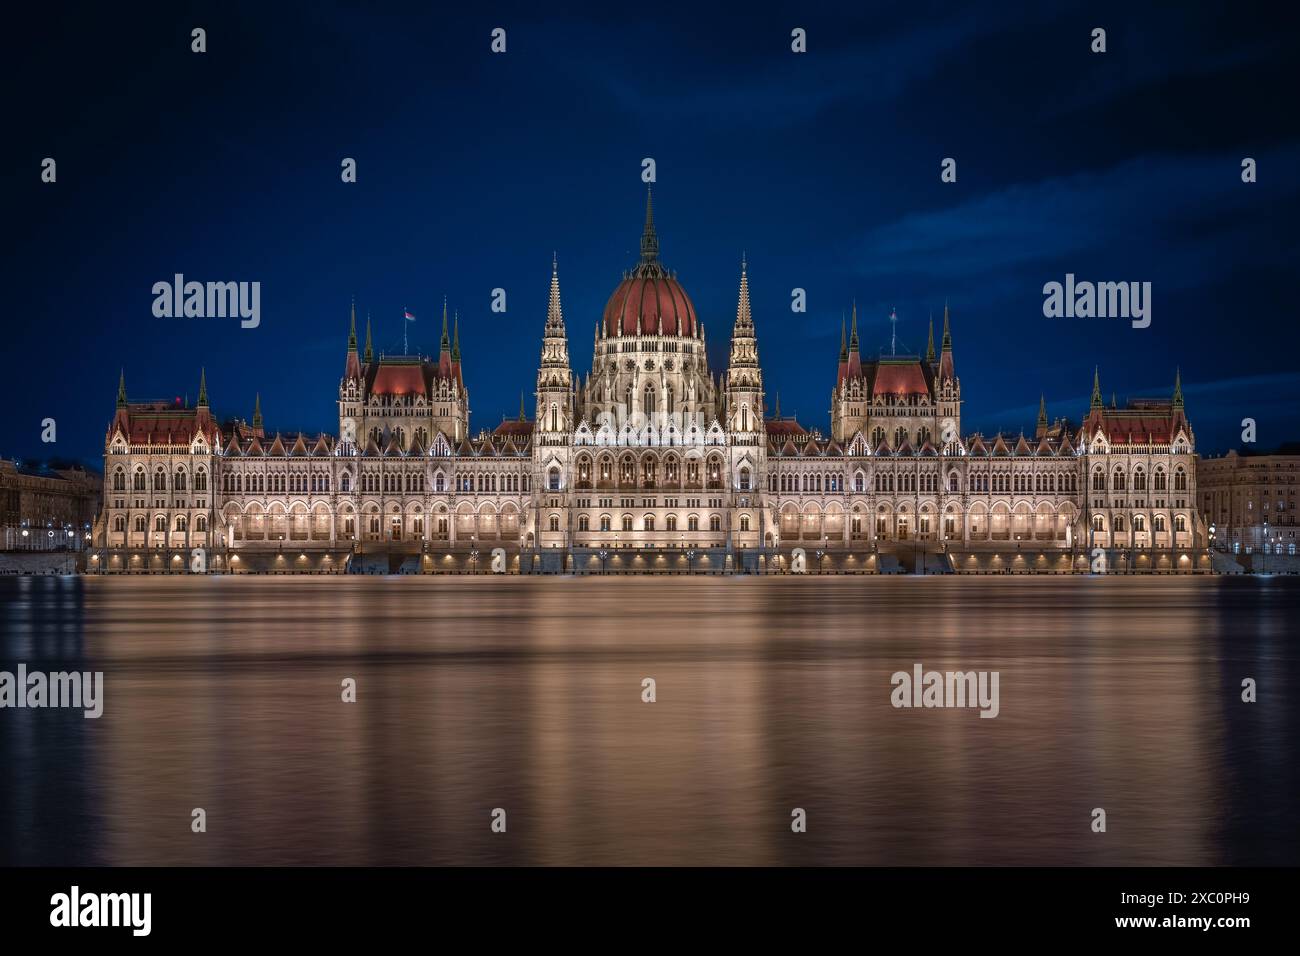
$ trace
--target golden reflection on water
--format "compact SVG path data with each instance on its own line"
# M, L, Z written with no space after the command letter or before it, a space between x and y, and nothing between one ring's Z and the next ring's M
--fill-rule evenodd
M1296 654L1284 633L1297 605L1294 585L1183 578L585 578L128 578L5 582L5 662L85 656L85 667L106 672L105 716L94 722L51 711L0 711L8 781L4 862L148 864L1184 864L1300 862L1287 792L1295 772L1267 774L1294 751L1296 702L1242 705L1240 677L1295 679ZM897 710L889 705L890 674L919 662L927 669L1000 671L1000 716L981 720L975 710ZM192 808L207 810L207 834L190 832ZM807 810L808 833L791 833L792 808ZM1090 831L1092 808L1106 808L1108 833ZM490 832L491 811L506 809L507 834ZM340 701L343 678L357 679L357 703ZM657 702L641 702L642 678L656 679Z

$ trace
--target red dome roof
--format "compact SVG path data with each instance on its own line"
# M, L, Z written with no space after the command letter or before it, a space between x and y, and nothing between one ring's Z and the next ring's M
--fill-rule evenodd
M657 334L694 337L696 328L696 315L694 307L682 286L674 277L668 275L640 274L651 270L638 270L638 273L624 279L614 291L604 311L605 335L616 336L621 325L623 335L634 335L640 329L641 334L651 335Z

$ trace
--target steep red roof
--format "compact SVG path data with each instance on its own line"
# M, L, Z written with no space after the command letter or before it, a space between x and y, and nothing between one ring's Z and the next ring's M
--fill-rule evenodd
M929 395L929 389L919 361L910 361L905 363L882 360L877 367L873 389L873 395L893 394L898 396Z
M1130 407L1122 409L1112 408L1093 409L1084 424L1083 429L1086 436L1090 438L1101 428L1109 442L1122 444L1143 443L1170 444L1180 428L1189 433L1182 410L1174 408L1171 402L1160 403L1148 400L1141 400L1130 403Z
M381 363L377 371L369 390L370 394L403 396L408 395L426 395L424 374L421 365L412 363L394 364Z
M196 434L202 433L209 442L215 445L220 442L220 432L207 407L186 408L176 403L161 402L132 403L118 408L109 430L110 436L120 429L131 444L188 444Z
M534 429L534 422L530 421L505 420L494 429L494 434L499 435L515 435L530 436Z

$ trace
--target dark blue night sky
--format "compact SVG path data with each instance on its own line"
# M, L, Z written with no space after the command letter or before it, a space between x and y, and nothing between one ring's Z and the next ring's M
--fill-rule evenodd
M635 264L644 205L641 158L657 160L656 213L665 265L676 270L706 326L714 371L724 368L743 250L746 255L769 403L825 430L844 311L857 299L864 353L888 346L890 308L897 308L900 350L923 351L928 317L950 303L966 430L1031 430L1041 392L1051 414L1080 418L1098 364L1105 396L1167 396L1181 365L1188 412L1203 453L1237 445L1242 417L1258 420L1260 447L1300 438L1296 275L1300 179L1294 8L1246 3L898 5L684 7L611 4L589 16L541 3L456 16L428 4L403 7L327 3L292 4L46 5L8 22L4 165L6 343L13 404L0 433L0 455L99 459L121 367L132 400L196 395L201 365L218 416L249 416L258 391L270 430L334 430L351 298L374 319L376 349L401 351L403 306L417 313L411 346L436 352L442 296L458 311L474 427L493 426L534 386L553 250L557 253L574 369L588 372L592 331L623 270ZM1044 319L1042 286L1070 272L1083 279L1152 281L1152 326L1138 330L1122 319ZM244 330L235 319L155 319L151 286L180 272L193 279L262 282L262 325ZM58 184L38 181L42 157L57 158ZM808 54L790 53L791 28L808 30ZM358 184L340 182L342 157L358 159ZM1088 51L1094 26L1108 29L1108 53ZM207 28L208 53L189 52L193 26ZM940 183L940 160L957 159L958 183ZM58 445L40 443L43 418L57 419ZM791 313L791 288L807 289L808 313ZM506 28L508 53L490 53L490 31ZM507 314L489 311L492 288L507 289ZM1244 156L1258 160L1258 183L1241 183Z

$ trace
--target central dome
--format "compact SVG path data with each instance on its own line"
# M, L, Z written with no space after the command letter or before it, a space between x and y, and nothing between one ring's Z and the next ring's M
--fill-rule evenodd
M648 191L646 220L641 241L641 260L636 269L617 286L606 305L603 318L605 334L609 336L637 334L695 337L697 324L694 306L677 279L662 267L658 257L659 246L653 219L652 199Z
M605 335L616 336L620 327L623 335L635 335L639 330L642 335L667 335L689 337L695 336L696 320L694 307L685 291L676 279L666 274L660 276L633 274L620 283L610 298L604 312Z

